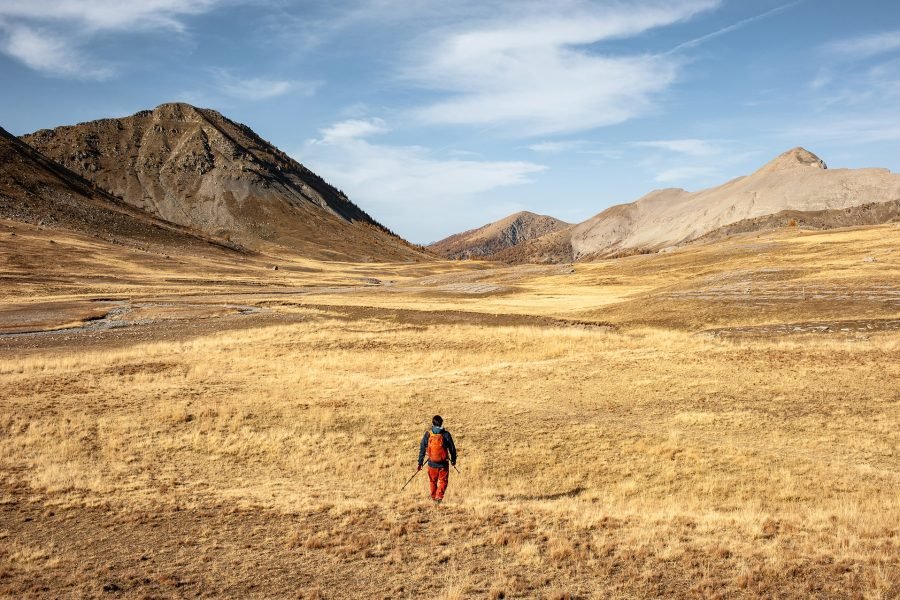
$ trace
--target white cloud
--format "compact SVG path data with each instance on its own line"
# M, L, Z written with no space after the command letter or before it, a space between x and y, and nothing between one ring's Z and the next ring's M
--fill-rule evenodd
M322 137L320 140L314 140L314 143L318 143L331 145L354 140L389 131L384 121L379 118L367 119L369 120L357 119L351 119L336 123L329 127L320 130Z
M709 178L719 175L719 170L713 167L691 166L675 167L666 169L660 172L655 176L655 180L662 183L669 183L689 181L695 180L701 178Z
M572 0L563 11L556 5L539 10L534 3L509 4L499 17L456 26L448 33L430 31L427 45L420 50L421 60L405 69L405 75L426 88L448 92L450 97L418 110L416 115L426 123L504 125L523 136L584 130L622 122L650 110L656 97L675 81L680 63L677 58L651 55L603 55L588 45L619 38L632 37L651 29L687 20L699 12L719 6L718 0L683 0L679 2L648 2L641 5L596 4Z
M536 153L553 154L557 154L574 150L581 148L587 143L583 140L571 140L567 141L549 141L532 144L526 147Z
M0 32L5 33L0 40L0 49L6 54L17 59L32 69L50 74L81 79L103 80L114 74L112 67L95 64L87 59L78 51L69 47L65 40L57 37L54 33L21 25L0 26Z
M205 13L223 0L19 0L4 0L0 5L0 17L38 21L57 22L97 31L108 30L164 28L181 30L185 28L179 18L183 16Z
M438 157L430 150L416 146L397 146L371 143L362 137L388 131L381 119L346 121L322 130L322 138L308 141L299 154L303 163L328 180L340 182L340 187L372 214L376 214L384 224L404 235L414 235L418 241L432 241L471 226L472 220L485 215L486 222L495 216L490 203L482 195L498 188L528 183L533 175L543 171L546 167L531 162L513 161L491 161Z
M270 79L261 77L246 79L241 79L231 75L228 71L219 69L214 71L220 89L228 95L236 98L248 100L263 100L279 96L293 91L308 96L314 94L320 84L316 82L306 82L302 81Z
M31 68L48 75L86 79L104 79L114 74L114 69L88 56L83 49L93 38L105 32L129 32L162 29L180 32L185 31L182 17L203 13L214 7L223 0L1 0L0 4L0 50Z
M826 49L833 53L849 59L863 59L890 52L900 50L900 30L866 35L833 42L827 45Z
M634 142L632 145L636 146L669 151L675 153L699 157L716 155L721 152L721 147L718 143L707 140L695 139L676 139L672 140L663 140Z

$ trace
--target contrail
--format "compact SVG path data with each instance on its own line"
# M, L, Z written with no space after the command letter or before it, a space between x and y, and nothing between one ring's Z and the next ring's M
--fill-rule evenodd
M786 10L804 2L806 0L795 0L794 2L775 8L755 16L750 17L716 31L688 41L679 44L668 51L664 55L670 55L684 49L694 47L709 40L731 32L754 22L768 17Z

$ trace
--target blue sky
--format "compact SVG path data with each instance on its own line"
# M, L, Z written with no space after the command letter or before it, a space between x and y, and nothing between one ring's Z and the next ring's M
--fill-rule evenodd
M832 167L900 167L900 3L895 0L677 0L659 1L333 0L329 2L267 0L0 0L0 125L16 134L109 116L123 116L176 99L211 108L244 123L342 189L381 222L412 241L425 243L527 209L575 222L660 187L704 188L750 172L781 152L799 144L815 152Z

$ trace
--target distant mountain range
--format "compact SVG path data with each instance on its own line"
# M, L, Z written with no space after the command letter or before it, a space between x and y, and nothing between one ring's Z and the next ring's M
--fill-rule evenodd
M538 236L521 236L518 242L510 245L506 224L517 215L435 243L429 248L448 258L475 256L508 262L566 262L652 252L702 239L713 239L734 233L780 227L788 224L821 228L874 224L898 219L900 196L900 176L885 169L828 169L822 160L804 148L795 148L777 157L749 176L739 177L720 186L693 193L674 188L653 191L633 203L614 206L583 222L566 227L559 227Z
M251 249L277 253L287 252L321 259L394 261L422 259L428 255L387 230L332 185L255 134L250 128L227 119L215 111L174 102L121 119L105 119L77 125L41 130L20 139L45 157L90 182L94 188L159 219Z
M802 147L785 152L751 175L699 192L671 189L656 190L631 203L614 206L579 224L569 224L549 216L521 212L473 230L457 234L423 249L394 235L329 183L248 129L214 111L174 102L127 117L43 130L17 138L0 128L0 218L81 231L107 240L184 247L197 245L236 251L294 255L325 260L368 261L411 261L433 259L435 255L453 259L479 258L509 262L569 262L652 252L687 243L712 240L736 233L794 225L821 228L876 224L900 219L900 176L885 169L828 169L823 161Z

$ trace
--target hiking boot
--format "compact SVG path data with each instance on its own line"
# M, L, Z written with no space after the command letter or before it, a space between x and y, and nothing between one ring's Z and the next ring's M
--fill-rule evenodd
M434 502L435 506L441 505L442 503L442 499L434 499Z

